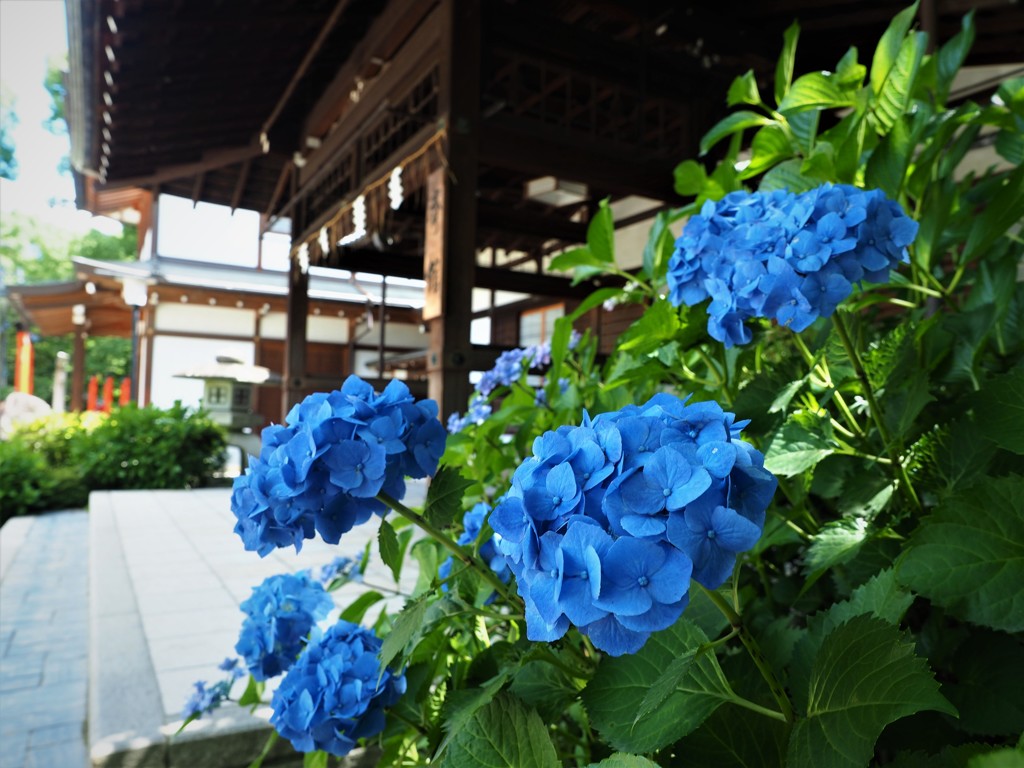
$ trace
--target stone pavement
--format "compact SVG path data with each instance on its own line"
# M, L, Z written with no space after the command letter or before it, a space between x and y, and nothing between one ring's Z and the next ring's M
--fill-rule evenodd
M267 707L254 714L235 705L225 705L176 736L181 710L195 680L218 681L217 664L233 652L242 617L238 606L266 576L324 565L338 555L356 557L378 531L372 522L345 535L339 547L308 540L300 553L280 549L265 558L244 550L233 529L228 488L185 491L125 491L92 493L89 511L10 520L0 536L0 651L0 767L80 768L87 765L174 768L217 768L247 764L263 745L269 731ZM342 607L368 587L395 587L389 569L372 559L363 585L350 584L333 594ZM268 766L294 762L288 747L273 754ZM423 501L423 487L413 485L405 500L416 507ZM410 592L417 574L408 568L398 589ZM389 611L398 611L404 599L395 595L385 603Z
M0 532L0 768L81 768L87 765L87 749L83 734L86 717L88 638L87 596L88 516L82 510L11 519Z

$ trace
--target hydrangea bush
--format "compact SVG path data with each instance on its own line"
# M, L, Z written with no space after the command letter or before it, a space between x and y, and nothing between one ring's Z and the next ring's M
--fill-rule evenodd
M379 765L516 766L962 766L1017 765L1024 720L1024 610L1019 585L1024 582L1024 292L1020 224L1024 203L1024 79L1007 80L989 103L948 103L951 83L971 44L974 18L932 54L912 26L916 5L896 16L866 67L852 48L831 71L792 77L799 27L788 30L774 83L741 75L728 91L731 112L700 143L709 165L689 159L675 169L676 188L687 204L657 215L639 270L617 265L611 208L603 203L590 224L587 245L557 256L551 265L582 279L601 274L621 279L623 287L599 289L559 320L547 345L505 353L479 381L467 411L442 426L434 403L416 401L398 381L379 393L354 377L335 392L311 396L264 434L262 451L235 485L232 504L243 546L262 555L318 535L343 553L320 573L271 578L243 605L247 616L237 648L250 674L242 705L266 704L262 679L278 674L270 722L316 767L363 744ZM645 309L603 360L591 334L576 335L572 324L585 313L640 302ZM393 591L372 585L336 619L324 592L360 578L368 557L379 557L396 577ZM227 660L220 683L198 683L183 715L198 717L229 699L240 662ZM984 129L1002 163L980 175L959 168L972 142ZM346 551L346 533L365 524L377 528L377 553ZM432 477L423 509L403 504L406 477ZM414 562L418 583L404 593L398 578ZM397 614L381 607L394 592L406 600Z

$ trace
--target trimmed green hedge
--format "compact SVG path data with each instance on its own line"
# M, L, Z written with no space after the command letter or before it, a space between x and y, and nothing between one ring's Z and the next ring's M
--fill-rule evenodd
M116 410L111 414L56 414L19 429L8 442L0 442L0 523L14 516L50 510L83 507L91 490L140 489L174 489L209 485L222 463L225 444L225 432L204 413L176 405L166 410L150 406L142 408L131 405Z

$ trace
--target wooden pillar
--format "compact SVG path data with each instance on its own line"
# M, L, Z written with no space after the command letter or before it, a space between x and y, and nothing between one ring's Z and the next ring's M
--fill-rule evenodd
M282 388L282 418L289 412L292 406L299 402L304 394L304 382L306 374L307 319L309 306L308 291L309 282L308 271L308 262L299 255L293 255L290 261L286 327L284 373L284 380Z
M83 408L83 395L85 384L85 367L86 363L85 344L86 333L83 327L76 327L73 340L72 365L72 379L70 404L72 412L81 412Z
M476 266L477 204L476 198L480 129L480 88L481 10L479 0L441 0L442 25L440 75L440 108L447 130L447 169L438 170L432 178L442 189L439 200L427 200L427 233L438 211L430 209L433 203L440 202L442 264L430 275L431 253L425 254L426 280L435 279L441 295L440 314L429 318L429 345L427 363L429 397L438 401L443 419L451 413L465 410L470 390L468 376L470 369L470 322L472 318L472 294Z

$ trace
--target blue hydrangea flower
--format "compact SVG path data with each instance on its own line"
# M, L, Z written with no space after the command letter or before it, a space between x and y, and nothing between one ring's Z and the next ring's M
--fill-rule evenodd
M678 241L668 269L669 299L674 305L692 306L708 299L708 334L728 347L749 342L753 336L745 321L755 317L768 318L799 332L819 318L830 316L840 302L851 294L855 282L887 282L890 271L909 259L907 249L916 236L918 225L879 190L866 191L847 185L827 184L799 195L779 190L768 192L733 192L717 202L706 201L698 215L691 217Z
M274 712L269 722L302 753L321 749L336 756L344 756L355 747L358 739L371 737L382 731L385 723L384 708L396 703L407 687L404 675L381 669L378 656L382 643L371 630L341 620L323 634L315 631L308 646L289 671L272 697L271 706Z
M387 508L373 497L382 491L400 500L405 494L404 477L422 478L434 474L445 445L446 433L433 400L416 402L404 383L393 379L380 394L360 378L351 375L337 392L311 394L288 413L286 425L272 425L263 430L260 457L251 457L246 473L234 480L231 506L237 521L235 528L246 548L265 556L278 547L294 546L300 550L303 541L318 533L329 543L337 543L343 534L377 514L384 514Z
M199 718L217 708L229 697L231 683L236 678L232 678L207 687L206 681L196 681L193 685L193 690L186 702L181 713L184 720Z
M480 536L486 519L492 509L485 503L481 501L464 514L462 522L463 526L463 531L457 539L459 545L470 547L474 545ZM495 537L491 536L479 546L479 556L499 577L502 581L507 583L511 577L511 572L506 563L504 555L499 551ZM453 557L449 557L439 566L438 573L439 578L443 580L450 578L453 565ZM447 592L447 584L442 584L442 590Z
M489 517L498 548L516 579L518 592L524 600L528 639L550 641L560 638L571 624L590 637L597 648L613 655L636 652L652 633L672 625L686 608L690 576L711 590L729 578L738 553L749 550L758 540L777 481L763 466L763 455L739 438L745 424L713 402L692 403L663 392L641 406L634 405L592 418L585 414L580 427L562 427L535 439L532 455L515 470L509 491Z
M252 590L252 595L239 606L246 615L235 650L243 657L252 676L259 681L274 677L289 669L305 646L307 637L317 621L324 619L333 607L333 602L320 583L304 572L269 577Z
M316 572L316 579L326 588L337 579L344 579L350 581L361 581L365 553L361 553L356 559L340 556L334 558L331 562L320 567Z

